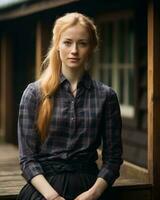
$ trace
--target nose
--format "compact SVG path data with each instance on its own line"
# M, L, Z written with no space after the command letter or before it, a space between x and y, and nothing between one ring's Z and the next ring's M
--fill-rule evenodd
M78 47L76 43L74 43L71 50L71 53L74 54L78 53Z

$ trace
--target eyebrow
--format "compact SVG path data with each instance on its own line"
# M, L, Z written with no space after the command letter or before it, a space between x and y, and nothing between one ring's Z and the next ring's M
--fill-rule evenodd
M79 39L78 41L89 41L89 39L85 38L81 38L83 39ZM64 40L68 40L72 41L72 39L70 38L64 38Z

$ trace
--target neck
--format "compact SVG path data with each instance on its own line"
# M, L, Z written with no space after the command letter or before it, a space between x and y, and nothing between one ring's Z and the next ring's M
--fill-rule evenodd
M84 73L84 69L80 68L82 69L65 69L67 68L62 66L62 72L65 77L66 77L69 82L70 82L71 86L75 88L77 85L79 81Z

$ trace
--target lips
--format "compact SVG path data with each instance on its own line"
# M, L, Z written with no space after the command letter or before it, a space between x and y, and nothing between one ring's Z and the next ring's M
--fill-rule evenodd
M79 60L79 58L67 58L70 60Z
M75 63L79 61L81 59L77 58L68 58L69 61Z

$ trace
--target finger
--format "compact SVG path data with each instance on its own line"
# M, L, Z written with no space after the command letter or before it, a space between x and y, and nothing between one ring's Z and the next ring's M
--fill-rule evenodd
M66 200L64 198L60 196L57 200Z

